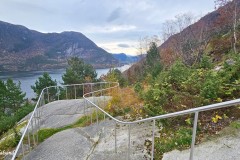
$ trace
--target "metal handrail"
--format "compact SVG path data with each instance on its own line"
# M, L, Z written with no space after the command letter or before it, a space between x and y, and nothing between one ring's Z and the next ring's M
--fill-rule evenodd
M48 93L48 89L53 88L67 87L74 86L82 86L89 85L93 86L91 85L102 84L115 84L115 82L97 82L95 83L90 83L76 84L72 84L57 86L52 86L46 87L42 90L37 102L32 113L24 130L20 139L11 159L11 160L15 160L15 159L20 148L23 144L23 140L27 133L31 124L33 123L32 121L34 117L35 114L39 114L37 113L37 109L43 96L44 96L44 92L46 89ZM76 97L76 91L75 93L75 99ZM22 147L23 151L24 150L23 146ZM48 99L49 102L49 97ZM48 95L49 96L49 92ZM58 99L59 101L59 98Z
M130 145L130 126L141 122L152 121L153 121L152 138L152 148L151 159L153 160L154 156L154 137L155 125L155 121L158 120L163 119L170 118L183 115L195 113L193 127L192 140L190 154L190 160L193 160L193 155L195 143L196 133L198 116L199 112L200 112L217 109L227 107L234 106L240 104L240 99L237 99L229 101L213 104L195 108L185 110L172 113L169 113L162 115L151 117L139 120L131 121L122 121L112 116L103 109L86 97L89 95L93 95L93 94L98 92L102 90L97 90L99 91L95 91L84 94L83 97L87 101L98 109L105 114L110 118L116 122L122 124L129 125L129 142L128 142ZM115 86L110 88L104 89L105 90L115 88L120 86L118 85ZM130 159L130 156L128 152L128 159ZM116 141L116 134L115 136L115 141ZM116 146L116 144L117 142L115 142L115 148ZM128 147L128 151L129 153L129 149Z
M32 113L30 118L29 119L29 120L27 124L21 137L16 149L15 150L13 156L12 155L12 160L14 160L16 157L18 150L19 150L25 136L27 132L28 128L30 125L34 115L36 113L37 107L38 106L41 99L42 95L44 91L44 88L41 92L41 93L38 100Z
M44 91L46 91L47 89L48 97L48 102L49 100L49 95L48 91L51 88L69 87L74 86L74 87L79 86L91 85L102 84L108 84L110 85L106 88L101 88L100 90L94 91L91 90L89 93L84 94L84 90L83 93L83 98L89 103L97 109L104 113L104 117L106 115L115 122L115 152L117 152L117 144L116 131L116 127L117 123L128 125L128 144L127 159L130 159L130 133L131 125L137 124L141 122L153 121L152 136L152 144L151 159L153 160L154 156L154 136L155 126L156 120L164 119L193 113L195 114L194 119L193 128L192 139L190 155L190 159L192 160L193 158L193 154L195 142L196 132L197 127L198 113L204 111L222 108L236 105L240 104L240 99L237 99L220 103L208 105L196 108L189 109L172 113L168 113L166 114L133 121L122 121L112 116L107 112L96 104L95 104L94 100L89 99L88 97L94 97L95 94L101 92L107 91L113 89L118 89L119 85L119 83L113 82L97 82L99 83L94 83L74 84L70 85L54 86L47 87L42 90L38 100L24 131L20 140L13 155L12 160L16 158L17 153L23 143L23 140L28 131L28 129L30 126L32 122L34 115L37 111L38 106L41 102L42 98L44 98ZM75 89L75 100L76 98L76 87ZM58 99L55 101L59 100L59 95L58 94ZM115 84L112 87L111 84Z

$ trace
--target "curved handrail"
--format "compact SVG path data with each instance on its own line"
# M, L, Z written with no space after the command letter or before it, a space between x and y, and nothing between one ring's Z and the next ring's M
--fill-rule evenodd
M52 86L46 87L43 89L42 90L37 102L32 113L24 130L20 139L11 159L13 160L15 159L20 148L24 138L27 133L28 129L30 126L32 122L34 115L35 114L37 109L44 94L44 91L49 89L52 88L61 87L78 86L92 85L99 84L113 84L116 82L96 82L94 83L90 83L74 84L70 84L58 86Z
M153 132L153 137L152 142L153 140L152 147L152 158L153 160L154 142L154 137L155 121L159 119L164 119L172 117L174 117L182 115L190 114L194 113L195 114L193 130L192 141L190 157L191 160L193 156L193 151L195 140L197 124L198 114L200 112L210 110L227 107L236 105L240 104L240 99L237 99L229 101L213 104L195 108L185 110L172 113L169 113L162 115L151 117L139 120L131 121L122 121L114 117L107 112L96 104L95 104L93 100L92 100L87 97L95 95L97 93L106 91L117 88L119 87L119 83L115 82L98 82L96 83L92 83L74 84L58 86L51 86L47 87L42 90L34 109L30 117L25 129L13 155L12 160L16 158L17 153L19 150L22 143L23 145L23 140L33 119L34 115L36 112L42 98L44 98L44 92L49 89L51 88L62 87L80 86L102 84L108 84L110 85L106 88L102 88L102 86L99 90L93 91L83 94L83 98L89 103L102 112L117 123L128 125L129 125L129 129L130 129L130 125L136 124L141 122L152 121L153 121L153 129L152 134ZM129 158L129 149L128 151L128 160ZM112 87L111 84L115 84ZM129 145L130 143L130 137L129 139ZM129 131L129 137L130 135L130 130ZM75 97L76 99L76 94ZM115 140L116 142L116 137Z
M200 107L189 109L172 113L168 113L163 115L160 115L143 119L139 120L131 121L122 121L115 118L101 108L85 96L90 95L96 93L100 91L102 91L114 88L119 87L119 85L116 85L116 86L105 89L95 91L84 94L83 97L86 100L94 106L100 110L105 114L107 115L113 120L119 123L124 124L133 124L142 122L147 121L155 120L158 119L162 119L169 118L182 115L189 114L197 112L200 112L210 110L227 107L232 106L239 104L240 104L240 99L237 99L229 101L213 104Z
M41 97L43 93L45 88L41 91L41 93L37 102L33 111L32 112L32 113L27 124L21 137L16 149L15 149L14 153L12 157L12 160L14 160L16 157L18 150L19 152L20 146L22 143L27 131L29 126L30 126L31 122L31 121L33 118L35 111L36 113L37 107L38 106L41 99Z
M195 108L185 110L172 113L169 113L162 115L151 117L139 120L131 121L122 121L115 118L101 108L96 104L86 97L87 96L98 92L102 90L97 90L99 91L95 91L88 93L84 94L83 97L86 100L91 104L94 106L113 120L118 123L127 125L129 126L128 131L129 136L128 141L128 160L130 159L130 126L134 124L141 123L139 122L153 121L152 138L152 139L151 160L153 160L154 156L154 138L155 122L156 120L169 118L183 115L195 113L193 126L192 141L190 151L190 160L193 160L193 155L195 143L196 134L198 117L198 113L201 112L216 109L233 106L240 104L240 99L237 99L229 101L213 104ZM115 135L115 151L117 147L117 146L116 134ZM114 88L118 87L118 85L117 85L113 87L110 88ZM104 90L108 90L109 88L108 88Z

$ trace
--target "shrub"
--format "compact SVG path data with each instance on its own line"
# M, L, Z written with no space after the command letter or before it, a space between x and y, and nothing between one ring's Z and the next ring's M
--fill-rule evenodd
M34 105L28 104L25 105L19 109L18 109L14 115L10 116L1 116L0 119L0 135L1 135L6 132L10 129L19 121L23 118L34 109Z
M143 91L143 87L142 87L140 82L137 82L134 86L134 91L139 94Z

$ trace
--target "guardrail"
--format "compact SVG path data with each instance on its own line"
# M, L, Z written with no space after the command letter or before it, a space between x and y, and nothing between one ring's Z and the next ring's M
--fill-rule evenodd
M39 141L38 140L38 131L40 130L41 122L42 110L42 106L50 102L67 99L78 99L82 98L84 94L88 93L93 91L100 90L111 87L111 86L116 85L116 83L110 82L99 82L97 83L93 83L75 84L71 85L53 86L47 87L42 90L37 102L33 111L30 115L27 125L26 125L19 142L15 150L11 159L13 160L19 157L23 159L25 158L25 155L38 145ZM84 107L84 111L85 113L85 109Z
M196 134L198 115L201 112L227 107L234 106L240 104L240 99L209 105L200 107L177 112L162 115L139 120L129 122L120 120L114 117L109 113L105 111L105 107L108 105L109 97L113 97L114 95L119 94L119 84L111 82L102 82L98 83L90 83L73 85L57 86L48 87L43 90L40 95L38 101L30 118L12 158L14 160L17 155L22 155L24 160L25 154L33 149L38 143L38 132L40 128L41 114L41 108L46 102L50 102L59 100L64 99L72 99L85 98L84 113L93 113L89 112L89 108L95 108L96 118L97 125L99 122L99 110L103 115L105 120L107 116L115 122L114 139L115 153L118 153L117 125L122 124L128 126L127 152L126 159L130 160L131 156L131 128L139 123L144 122L148 122L152 123L151 133L152 135L151 158L153 160L154 158L154 142L156 126L156 120L164 119L178 116L182 116L188 114L194 114L194 121L192 131L192 139L190 153L190 160L193 160L194 154L194 150ZM96 97L101 97L102 101L99 102L99 98ZM91 118L91 125L92 123L92 114L90 114ZM27 147L24 146L25 143Z
M240 99L233 100L215 104L203 106L202 107L194 108L186 110L166 114L148 118L143 119L130 122L122 121L118 119L117 119L108 113L101 107L96 104L93 100L88 98L89 97L94 97L100 93L98 92L101 92L111 90L118 90L118 85L109 88L84 94L83 96L87 101L89 103L95 107L104 114L104 117L107 116L111 119L115 121L115 151L117 154L117 135L116 128L117 124L121 124L128 125L128 139L127 158L125 159L130 159L131 136L131 126L136 125L139 123L143 122L152 121L153 125L152 130L152 139L151 160L155 159L154 158L154 141L155 135L154 135L156 127L156 120L164 119L173 117L182 116L188 114L194 114L194 121L192 131L192 139L189 160L193 160L194 154L194 150L196 134L198 117L199 113L201 112L227 107L231 107L240 104Z

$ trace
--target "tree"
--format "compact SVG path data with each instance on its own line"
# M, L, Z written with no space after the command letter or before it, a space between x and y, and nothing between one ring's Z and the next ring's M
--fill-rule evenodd
M57 84L56 80L52 80L52 79L48 73L46 72L44 72L42 76L38 78L38 81L37 79L34 86L31 86L31 87L36 94L38 98L40 95L42 90L47 87L52 86L56 86Z
M126 83L126 81L123 76L120 70L118 69L113 69L115 68L111 69L110 69L107 74L102 76L101 79L102 79L109 82L118 82L121 87L125 85Z
M162 37L164 42L170 37L177 33L176 24L174 20L167 20L167 21L163 23L162 28Z
M160 56L158 48L156 43L155 42L151 42L149 50L147 52L146 60L147 68L147 72L151 73L153 77L156 77L160 71L161 71L162 67L160 63Z
M4 81L0 80L0 113L4 113L6 106L6 102L5 104L6 100L6 93L7 91Z
M66 68L66 72L62 77L64 84L79 84L89 82L93 82L97 81L97 74L95 70L90 64L86 64L80 59L76 57L73 57L68 60L68 65L69 65L67 69Z
M169 40L168 44L171 44L171 52L169 52L170 50L168 49L168 53L172 53L174 58L175 56L175 59L179 57L183 58L183 60L188 61L189 57L194 51L197 45L196 44L196 40L195 33L193 33L191 25L192 24L194 23L196 18L190 13L183 13L185 14L181 14L174 16L176 17L172 20L167 20L164 24L163 22L162 31L162 36L164 41L165 41ZM188 27L187 31L185 29ZM191 54L188 53L191 52Z
M219 9L219 13L220 13L222 18L221 18L219 23L223 23L226 26L230 26L230 31L233 31L233 47L234 53L237 53L237 47L236 49L237 39L237 27L239 19L239 12L240 12L238 8L239 4L239 1L237 0L215 0L215 8L218 9ZM223 7L224 5L224 9Z
M146 60L147 64L148 67L152 67L154 66L156 62L160 61L160 56L157 46L158 45L154 42L153 41L150 45L150 47L148 51L147 52Z
M6 103L8 108L13 109L11 110L16 111L21 105L24 101L24 96L25 98L26 93L23 93L21 90L21 86L20 88L21 83L19 81L18 84L15 84L12 79L8 79L5 85L6 87L7 92L6 93L6 100L5 104Z

